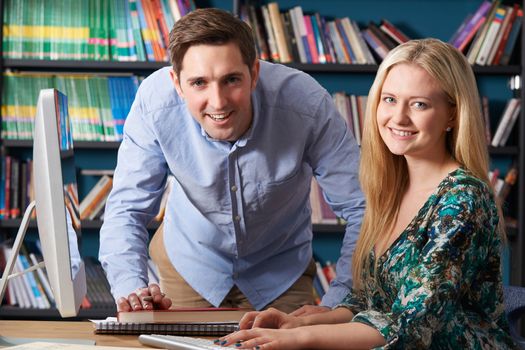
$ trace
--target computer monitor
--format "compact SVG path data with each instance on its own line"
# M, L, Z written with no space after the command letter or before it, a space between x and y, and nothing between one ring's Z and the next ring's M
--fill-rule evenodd
M33 166L35 201L30 204L26 210L0 283L0 299L2 301L8 278L16 276L11 274L15 260L18 255L33 209L36 207L37 225L44 263L57 308L62 317L72 317L77 315L81 303L86 293L86 281L84 265L81 259L78 244L80 233L80 225L77 193L70 120L67 111L67 97L55 89L40 90L37 106L34 129L33 158ZM41 264L24 272L43 266Z

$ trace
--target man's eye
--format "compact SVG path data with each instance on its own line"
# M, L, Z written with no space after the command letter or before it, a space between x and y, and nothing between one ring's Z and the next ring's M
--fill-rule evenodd
M236 77L228 77L226 81L228 82L226 83L236 83L240 81L240 78Z
M205 84L203 80L197 80L193 82L192 81L191 85L197 87L203 86Z

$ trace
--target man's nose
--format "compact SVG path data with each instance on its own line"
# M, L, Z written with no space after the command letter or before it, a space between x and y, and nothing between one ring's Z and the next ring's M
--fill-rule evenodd
M222 87L215 85L213 86L212 86L209 100L209 104L216 110L220 111L222 108L226 106L227 102L226 93Z

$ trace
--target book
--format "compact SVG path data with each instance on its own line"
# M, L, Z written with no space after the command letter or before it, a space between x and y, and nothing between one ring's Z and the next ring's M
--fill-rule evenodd
M122 311L117 313L117 321L123 323L163 323L167 324L180 323L202 323L203 319L207 322L238 322L246 312L250 311L249 309L235 308L175 308L177 309L163 310L145 310L124 312Z
M399 44L405 43L411 39L406 35L399 29L392 24L392 23L387 20L383 18L380 23L379 28L389 36L396 42Z
M284 31L285 31L280 14L279 6L277 2L272 2L267 4L268 13L272 29L273 29L274 37L277 50L279 57L279 62L288 63L292 61L287 45Z
M95 209L100 202L105 200L109 193L112 187L112 178L107 175L103 175L99 180L93 187L82 201L80 204L80 218L83 220L89 217L92 213L96 213Z
M515 16L515 11L513 7L509 6L505 6L506 12L495 39L493 44L489 52L487 60L485 65L491 65L500 46L503 39L504 33L507 32L507 38L512 24L511 21Z
M94 334L123 334L127 335L150 334L176 335L191 336L222 336L239 330L237 322L209 322L187 323L126 323L111 321L95 322Z
M473 36L473 35L484 21L485 21L485 17L491 6L490 1L486 0L482 2L482 3L473 15L469 17L468 21L467 21L454 40L449 41L450 44L461 50L469 43Z
M480 51L486 36L489 28L493 21L496 11L498 8L501 0L494 0L491 4L491 6L487 13L485 17L486 18L483 24L476 33L476 34L472 42L466 55L470 64L475 64Z
M494 45L499 31L502 24L507 11L504 7L498 7L496 12L491 22L476 59L475 63L479 65L486 65L489 58L491 49Z
M513 126L516 120L520 110L520 99L516 98L511 98L513 99L508 100L497 128L491 141L491 145L495 147L504 146L510 134L510 130Z
M512 28L517 15L519 9L519 5L515 4L511 11L509 8L510 15L501 35L501 40L499 43L491 63L493 65L498 65L502 56Z
M498 63L501 65L508 65L519 35L521 30L521 26L523 15L522 9L518 9L516 13L516 17L512 25L511 30L502 55Z

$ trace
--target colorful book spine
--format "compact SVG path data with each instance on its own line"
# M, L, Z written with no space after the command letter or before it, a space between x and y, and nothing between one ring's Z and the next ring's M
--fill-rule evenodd
M499 29L501 26L506 13L506 8L501 7L496 10L495 15L488 30L475 62L476 64L481 65L486 65L490 55L490 51L495 42Z
M465 25L462 31L458 34L456 39L452 42L450 42L455 48L465 47L468 42L469 42L473 35L472 33L476 31L475 27L479 28L480 21L484 21L484 19L488 12L491 6L491 2L487 0L482 2L482 3L476 11L470 18L470 19Z

